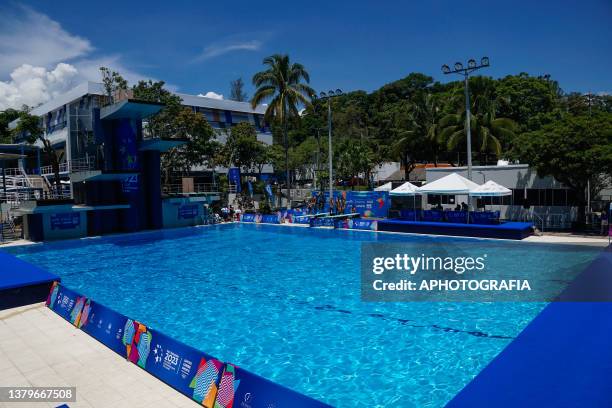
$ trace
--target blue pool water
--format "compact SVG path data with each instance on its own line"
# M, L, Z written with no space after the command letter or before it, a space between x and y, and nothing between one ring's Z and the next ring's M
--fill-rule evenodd
M274 226L229 224L225 225L55 243L11 249L12 253L61 276L64 284L122 313L160 330L190 345L310 396L338 406L363 407L439 407L445 404L521 331L546 304L540 303L369 303L360 301L360 246L362 241L399 242L409 251L420 253L449 244L470 251L486 251L494 267L527 270L534 275L563 275L564 271L584 268L598 253L594 250L572 246L541 245L513 242L408 236L353 231L319 230Z

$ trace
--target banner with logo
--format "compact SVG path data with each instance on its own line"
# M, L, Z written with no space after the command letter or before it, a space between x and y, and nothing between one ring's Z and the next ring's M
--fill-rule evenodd
M78 326L87 298L74 291L66 288L58 282L54 282L51 288L50 293L47 299L46 305L57 314L74 325Z
M199 204L183 204L178 207L178 219L192 219L198 216L199 214Z
M64 213L55 213L50 215L51 230L60 229L58 230L74 229L80 226L80 212L66 212Z
M244 222L256 222L256 218L257 214L250 213L248 214L242 214L241 217L241 221Z
M345 213L350 213L357 212L363 217L367 218L371 217L376 218L386 218L390 207L390 201L388 191L334 191L334 200L343 196L346 201L346 206ZM329 192L324 192L324 198L325 204L323 212L329 212ZM313 196L316 197L319 193L313 190Z
M211 356L175 340L154 329L146 329L140 336L136 343L139 356L138 365L157 378L206 407L213 408L218 389L219 379L223 370L223 363Z
M134 192L139 190L139 187L138 176L136 173L135 175L131 175L124 178L121 181L122 192L125 193L129 193Z
M134 321L119 313L93 300L90 305L86 318L81 318L80 328L85 332L118 354L125 358L129 356L135 333L139 323Z
M292 222L296 224L310 224L310 219L313 217L301 216L294 216Z
M233 167L228 169L228 178L231 184L234 184L236 187L236 192L239 193L241 192L241 180L240 169L235 167Z
M215 408L265 408L298 407L302 408L317 407L331 407L328 405L303 395L251 373L232 364L227 363L221 379L219 389L215 403Z
M280 222L280 215L276 214L265 214L261 216L261 223L268 223L279 224Z
M378 222L377 220L365 219L349 219L351 220L347 220L348 224L347 228L354 229L365 230L369 230L376 231Z

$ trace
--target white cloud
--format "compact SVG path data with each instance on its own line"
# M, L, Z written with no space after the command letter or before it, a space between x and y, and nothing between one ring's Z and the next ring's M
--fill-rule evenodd
M198 94L199 97L205 97L219 100L223 100L224 98L225 97L221 94L218 94L212 91L209 91L205 94Z
M63 93L75 86L78 82L79 75L77 69L72 65L63 63L59 63L54 69L49 71L42 67L35 67L28 64L24 64L13 71L10 76L12 80L4 82L0 81L0 111L9 108L19 108L24 105L35 106Z
M92 55L94 48L89 40L69 33L57 22L45 15L25 6L17 6L11 10L0 8L0 18L3 23L0 27L0 110L8 108L19 108L23 105L36 106L66 92L80 83L88 80L99 82L101 78L99 68L104 65L118 72L131 83L148 77L130 69L123 64L119 55ZM173 85L167 85L169 90L177 90Z
M0 28L0 77L5 77L15 69L23 64L47 67L79 57L86 55L94 49L88 40L66 32L59 23L40 13L26 6L17 6L15 10L0 9L0 14L2 21Z
M239 51L256 51L260 49L262 45L262 42L258 40L249 40L251 41L233 42L228 42L217 44L207 46L203 51L198 57L197 60L203 60L212 58L232 52Z

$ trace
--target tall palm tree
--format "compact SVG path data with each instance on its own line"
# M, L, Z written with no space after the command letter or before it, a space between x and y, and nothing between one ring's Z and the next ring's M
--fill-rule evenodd
M492 153L498 157L502 154L502 147L514 138L518 128L517 124L512 119L496 117L498 100L485 78L476 77L472 93L470 121L471 121L471 132L474 145L478 147L480 153ZM449 151L456 149L459 144L466 141L467 135L465 128L466 116L465 106L461 101L460 94L455 99L457 105L461 106L457 113L449 114L440 119L439 126L441 130L437 139L446 143Z
M263 59L263 63L268 69L255 74L252 80L257 89L251 101L253 108L264 102L268 103L264 118L269 123L275 121L281 125L282 129L285 154L287 197L289 208L291 205L291 191L289 175L288 140L288 120L298 116L298 109L300 105L310 105L310 99L316 92L308 85L310 78L303 65L298 63L291 63L288 55L276 54Z

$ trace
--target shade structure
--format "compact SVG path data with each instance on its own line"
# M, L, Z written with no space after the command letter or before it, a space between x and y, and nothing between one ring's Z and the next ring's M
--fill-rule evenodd
M484 184L476 188L469 193L470 196L488 197L492 197L507 196L512 194L511 190L491 180L489 180Z
M391 191L392 189L392 183L390 182L388 182L374 189L374 191Z
M413 196L417 194L421 194L418 191L418 187L413 184L409 182L405 182L405 183L398 187L390 191L390 195L393 196Z
M479 185L464 177L456 173L452 173L450 174L416 189L419 193L428 194L467 194L479 187Z

